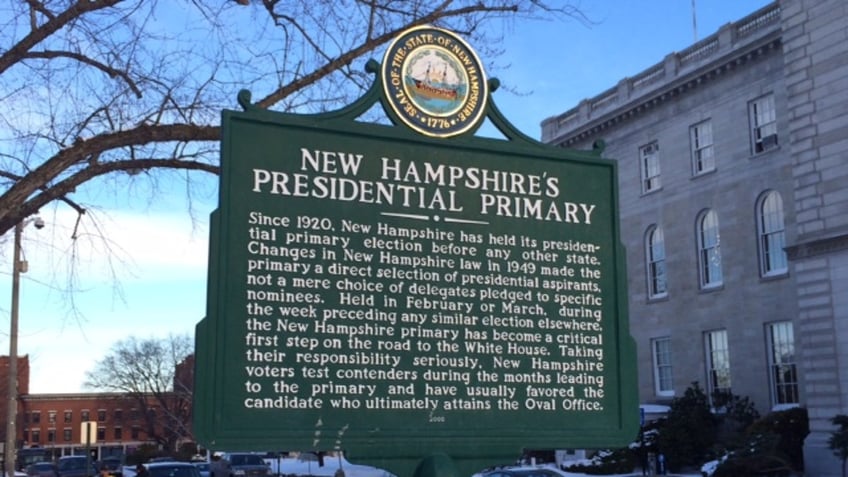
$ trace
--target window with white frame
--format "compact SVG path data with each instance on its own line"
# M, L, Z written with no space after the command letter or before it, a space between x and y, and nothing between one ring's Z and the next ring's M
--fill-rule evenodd
M729 393L731 389L730 358L727 334L727 330L714 330L704 333L706 359L705 360L707 374L708 388L709 395L711 399L717 393Z
M699 275L701 288L710 288L722 285L722 272L720 246L720 238L718 217L714 210L707 210L700 214L697 223L697 228L699 256Z
M654 373L655 391L658 396L670 396L674 395L671 355L670 342L670 337L652 339L652 348Z
M649 228L646 237L646 264L649 298L659 298L667 295L666 265L666 261L663 230L662 227L654 225Z
M772 399L774 406L799 403L799 390L794 348L794 333L791 321L770 323L767 327L768 355L768 363L770 371L770 380Z
M749 104L749 118L751 130L751 137L754 154L758 154L778 146L778 142L776 116L774 98L773 94L769 94L753 100Z
M693 175L697 175L714 170L715 166L713 147L713 138L711 120L705 120L690 127L690 144L692 160Z
M784 249L785 243L784 209L782 199L779 193L775 191L767 191L761 198L757 207L758 238L760 271L762 277L785 274L788 269L787 255Z
M657 142L653 142L644 146L640 147L639 151L641 168L642 182L642 192L645 193L659 189L661 185L660 175L659 150Z

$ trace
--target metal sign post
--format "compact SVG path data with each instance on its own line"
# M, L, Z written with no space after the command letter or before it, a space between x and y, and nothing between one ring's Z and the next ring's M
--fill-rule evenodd
M81 442L84 446L86 455L86 475L87 475L92 466L91 446L97 442L96 435L97 424L96 421L83 421L81 424Z

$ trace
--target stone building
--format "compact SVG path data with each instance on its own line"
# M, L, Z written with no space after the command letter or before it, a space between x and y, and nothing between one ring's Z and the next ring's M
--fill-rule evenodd
M617 85L542 123L543 142L585 150L601 139L606 145L602 156L618 161L622 240L627 250L628 284L631 330L638 347L639 390L641 403L666 403L696 381L709 392L726 389L753 400L761 412L793 406L807 407L812 430L805 443L806 475L840 475L839 464L827 445L833 415L848 414L848 366L839 366L848 356L848 3L841 0L778 0L679 52L671 53L651 68L619 81Z

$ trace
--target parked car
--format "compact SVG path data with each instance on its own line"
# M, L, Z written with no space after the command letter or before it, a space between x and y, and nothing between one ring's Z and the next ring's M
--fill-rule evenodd
M221 457L228 469L231 477L267 477L271 475L271 469L268 463L263 459L263 455L251 453L223 453Z
M35 446L37 447L31 447L19 449L16 453L16 470L22 471L22 473L26 471L27 467L31 464L42 462L52 462L53 457L50 449Z
M150 477L200 477L200 474L197 468L194 464L188 462L170 461L160 461L158 462L150 462L144 465L147 469Z
M58 472L56 464L52 462L46 461L48 462L39 462L31 464L26 467L26 473L27 477L58 477Z
M98 475L98 471L88 457L84 456L63 456L58 459L57 464L57 477L94 477Z
M202 477L210 477L210 463L206 461L192 461L192 463L198 470L201 476Z
M101 474L101 477L105 477L104 472L109 476L114 477L122 477L122 472L121 457L106 457L97 462L96 466L98 470Z

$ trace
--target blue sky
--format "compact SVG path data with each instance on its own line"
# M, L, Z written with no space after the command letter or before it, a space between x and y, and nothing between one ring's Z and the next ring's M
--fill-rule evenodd
M78 315L70 312L69 297L61 292L68 278L68 249L75 216L65 208L50 209L42 214L48 225L43 229L25 228L23 249L30 266L21 283L19 354L30 355L30 393L80 393L85 374L116 342L131 336L139 338L164 337L170 334L191 334L205 311L208 216L213 203L195 204L195 222L190 218L180 189L171 197L161 195L159 203L135 206L128 200L103 199L110 209L90 212L104 222L116 261L112 267L102 261L104 254L92 252L83 236L76 266L78 282L83 289L73 296ZM525 134L539 139L541 120L567 111L586 98L592 97L616 85L620 79L634 75L664 59L667 54L685 49L694 42L691 0L606 0L581 3L580 7L595 24L588 27L576 21L558 22L514 22L507 32L503 62L511 64L509 69L490 74L526 93L519 97L503 91L494 92L494 101L509 120ZM726 23L740 19L771 2L760 0L695 0L698 40L710 35ZM0 354L8 354L8 298L0 298ZM10 262L2 264L10 271L0 273L0 289L11 295ZM11 231L5 243L4 257L11 257Z

